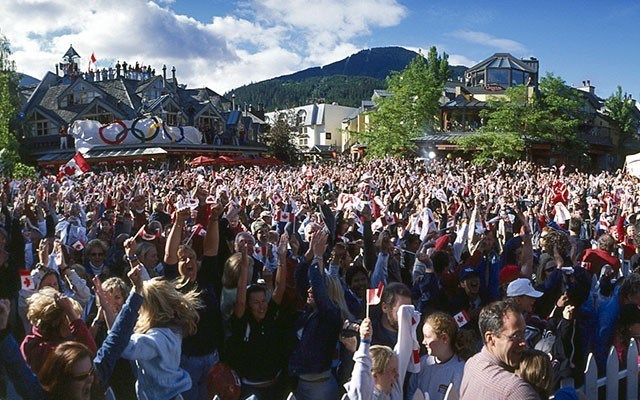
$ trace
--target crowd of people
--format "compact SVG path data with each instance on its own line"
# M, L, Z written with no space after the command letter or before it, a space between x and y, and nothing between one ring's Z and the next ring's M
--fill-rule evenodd
M544 167L527 162L497 163L482 168L461 159L418 161L390 158L355 163L345 159L301 166L165 169L119 167L59 180L45 174L36 180L5 180L0 197L0 397L31 399L210 399L215 393L223 399L284 399L291 391L297 399L338 399L346 393L350 399L443 399L447 390L455 390L462 399L572 398L583 381L587 355L593 353L602 372L612 345L624 367L632 338L640 338L640 246L638 179L623 172L591 174L562 167Z

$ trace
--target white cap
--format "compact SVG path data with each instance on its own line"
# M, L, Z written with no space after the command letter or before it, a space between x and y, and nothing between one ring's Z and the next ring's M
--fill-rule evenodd
M538 298L542 296L543 292L538 291L534 289L532 284L530 280L526 278L518 278L510 283L507 288L507 297L527 296L529 297Z

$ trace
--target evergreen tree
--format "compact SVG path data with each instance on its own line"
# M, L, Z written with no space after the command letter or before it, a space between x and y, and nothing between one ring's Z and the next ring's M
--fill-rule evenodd
M17 116L17 110L19 106L19 101L17 93L17 88L19 76L15 71L15 63L9 59L11 52L9 42L4 36L0 36L0 173L5 174L11 174L16 163L20 160L19 151L19 143L15 135L19 133L19 122Z
M439 57L436 48L432 47L429 51L427 61L421 54L416 56L401 73L392 73L387 79L387 88L391 95L379 98L376 103L376 110L371 113L370 118L371 124L367 131L358 135L358 140L368 146L367 151L370 156L378 157L395 154L409 150L414 146L411 140L427 132L432 131L439 115L439 100L445 83L449 75L448 58L446 53Z
M295 130L295 116L291 113L281 112L276 114L276 120L274 124L264 136L264 140L271 154L278 159L289 164L295 164L299 162L301 158L301 152L296 143L296 140L299 136Z

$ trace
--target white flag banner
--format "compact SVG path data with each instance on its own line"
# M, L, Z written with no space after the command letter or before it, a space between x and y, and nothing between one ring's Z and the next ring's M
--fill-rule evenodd
M636 153L638 154L630 155L626 156L625 162L627 170L629 174L637 177L640 177L640 153Z
M104 125L97 121L91 120L79 120L73 123L68 133L74 137L77 150L83 153L97 146L112 146L138 144L162 144L177 143L193 145L202 143L202 133L196 128L192 126L170 126L156 116L149 118L144 117L131 120L116 120Z

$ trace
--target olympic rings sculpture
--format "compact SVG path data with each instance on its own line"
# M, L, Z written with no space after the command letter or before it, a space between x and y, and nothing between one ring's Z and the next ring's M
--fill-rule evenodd
M153 140L158 136L161 131L164 133L165 137L169 138L172 143L181 143L185 138L184 128L180 126L172 128L177 128L180 136L178 139L171 133L172 127L168 127L165 122L153 115L150 119L154 122L149 127L146 133L141 129L136 126L140 123L140 121L149 119L145 117L139 117L133 120L129 129L124 122L120 120L116 120L101 126L98 132L100 137L103 142L112 145L118 145L124 141L130 133L141 142L148 142ZM111 139L106 137L104 131L112 125L119 125L122 129Z

